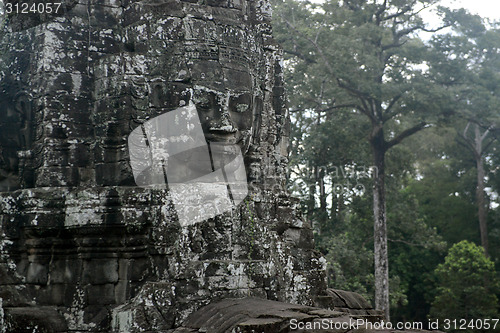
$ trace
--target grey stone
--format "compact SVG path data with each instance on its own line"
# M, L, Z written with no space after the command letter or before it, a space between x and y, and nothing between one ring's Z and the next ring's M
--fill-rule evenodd
M85 288L86 290L88 300L88 304L99 305L114 304L115 300L115 288L114 284L103 284L101 285L89 285Z
M101 284L105 284L114 283L118 281L118 259L94 259L92 260L84 261L83 265L83 269L81 283Z
M371 304L366 301L362 296L356 293L352 292L334 289L328 289L328 294L339 297L340 298L344 301L348 308L355 309L371 309Z
M146 1L124 0L82 1L64 0L62 13L21 20L14 16L0 34L0 248L0 277L0 294L6 307L24 307L9 318L12 323L30 316L25 304L33 304L33 318L44 321L36 311L44 306L56 307L70 330L83 332L93 330L110 331L113 320L136 318L140 330L157 332L178 327L190 314L213 301L231 297L255 296L311 305L315 296L326 294L326 281L319 254L313 250L312 231L297 209L299 203L286 192L286 171L289 122L286 115L280 52L271 35L269 4L267 0L187 1L182 0ZM167 190L136 187L130 160L127 137L148 120L174 110L191 101L195 104L205 136L210 141L236 142L241 148L250 185L248 198L231 210L194 225L182 227ZM223 325L231 325L237 314ZM252 327L252 321L240 327Z
M196 332L222 333L227 332L267 332L271 333L296 331L305 333L324 332L378 332L380 331L367 330L363 327L351 330L350 326L346 325L339 330L334 327L342 327L341 324L351 322L357 318L363 318L367 321L380 319L374 316L357 314L353 316L348 314L319 308L253 298L243 298L241 299L225 299L221 301L212 303L200 309L188 317L181 327L177 328L173 333L180 333L190 329ZM298 326L305 327L309 324L310 329L292 330L291 322L292 318ZM327 330L324 325L328 325Z
M45 284L47 283L48 275L48 270L46 266L42 264L34 262L31 262L29 265L26 280L27 283L38 284Z
M63 316L57 312L55 308L51 307L28 307L6 308L5 310L5 326L8 332L23 332L60 333L67 332L68 328L65 320Z

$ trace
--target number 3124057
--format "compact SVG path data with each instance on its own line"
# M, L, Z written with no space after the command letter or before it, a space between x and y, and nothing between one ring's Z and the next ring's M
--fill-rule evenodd
M45 13L49 14L53 13L57 14L62 4L63 3L23 3L25 2L17 3L11 3L9 2L5 4L5 10L6 14L34 14L32 13L38 14Z

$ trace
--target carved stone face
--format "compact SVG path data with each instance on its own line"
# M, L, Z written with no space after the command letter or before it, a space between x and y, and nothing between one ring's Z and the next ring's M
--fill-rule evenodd
M155 111L149 114L157 114L170 111L186 105L191 101L195 104L207 142L214 142L239 145L243 153L247 151L251 140L254 123L255 115L261 111L262 103L258 92L254 88L253 79L248 69L243 71L223 68L218 62L213 61L209 63L195 59L190 59L187 66L188 70L186 75L183 79L187 83L171 81L167 83L160 82L152 84L150 100L150 104ZM181 63L186 59L176 58ZM175 74L167 73L167 77ZM215 78L214 73L220 74Z
M157 92L153 94L157 100L164 100L163 106L166 106L166 110L171 110L188 104L190 100L195 104L205 136L206 141L230 144L237 144L241 147L243 152L247 150L250 143L255 109L254 108L256 98L253 94L249 86L248 90L236 91L224 91L214 89L205 85L188 85L171 83L166 87L166 91L161 93Z
M14 73L24 80L22 86L39 88L32 95L32 105L37 117L26 118L23 124L28 142L17 150L33 150L32 154L19 164L34 170L34 180L26 183L33 183L35 187L91 185L133 185L127 153L126 138L139 124L189 103L194 103L207 141L239 145L244 156L250 149L252 138L258 136L260 116L262 112L265 88L268 104L272 91L263 81L270 82L270 65L266 68L262 32L254 24L251 1L215 1L202 5L187 1L160 1L113 1L104 6L92 4L90 24L88 8L83 4L69 0L64 14L33 23L42 32L32 42L35 48L30 52L10 52L5 70ZM32 23L26 26L18 22L12 29L31 29ZM28 68L37 69L35 74L28 76ZM29 131L30 127L37 129L37 136ZM58 24L44 24L52 20ZM20 37L20 45L26 41ZM5 48L10 40L5 39Z
M143 119L150 118L186 105L192 101L196 106L205 136L208 141L237 144L241 147L244 154L248 151L252 135L258 128L253 122L262 111L263 100L261 88L263 79L262 70L262 49L256 47L256 37L252 27L242 24L244 11L223 8L223 2L210 6L200 6L184 3L183 11L192 11L192 17L179 18L173 11L170 17L151 22L136 21L127 27L127 44L133 52L128 54L132 57L142 57L147 65L146 79L149 83L149 102L150 108L139 117ZM240 21L227 19L235 13L242 16ZM144 33L147 29L150 41L144 41ZM159 49L152 50L150 45L162 45ZM153 42L157 37L159 42ZM148 48L142 45L149 44Z
M253 104L253 97L250 92L233 93L227 92L221 92L210 90L197 86L194 90L193 99L197 108L205 135L208 141L222 142L241 145L243 147L247 146L252 126Z

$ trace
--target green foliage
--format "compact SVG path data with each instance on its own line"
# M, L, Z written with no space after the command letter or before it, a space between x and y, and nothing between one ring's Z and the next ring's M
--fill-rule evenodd
M373 268L373 248L366 246L373 243L363 244L365 243L356 241L347 231L334 236L329 239L328 254L326 255L329 286L339 289L353 291L362 295L370 302L373 298L374 283Z
M390 266L390 283L391 289L390 298L391 306L395 311L395 319L404 318L413 318L425 320L430 306L426 302L426 296L429 292L429 282L432 278L432 273L442 257L446 244L433 228L429 227L419 215L418 202L412 193L406 189L398 191L390 191L391 195L389 199L390 213L390 218L393 223L389 224ZM373 263L373 241L372 237L373 227L371 212L371 195L367 193L352 200L349 211L342 220L331 221L330 231L325 230L323 234L317 235L316 240L320 249L326 254L328 273L328 280L331 287L358 292L369 300L373 299L374 288Z
M326 253L328 280L329 287L357 292L365 297L368 301L373 301L374 295L373 250L373 241L372 236L373 224L370 218L362 218L363 212L357 214L348 216L341 222L337 222L334 226L333 232L327 237L319 238L322 242L323 251ZM401 281L400 277L396 275L390 275L390 282L391 290L390 299L391 305L406 304L407 300L406 295L406 290ZM370 211L371 208L369 204L360 202L366 200L366 198L356 198L358 209Z
M434 0L403 1L327 0L320 3L294 0L275 0L273 33L283 47L285 55L285 79L292 121L291 187L293 192L301 197L304 212L313 223L317 248L324 253L328 262L330 286L359 292L372 301L374 292L373 259L373 176L358 178L348 170L373 167L373 134L378 130L386 144L393 143L386 151L385 175L391 297L393 320L426 321L433 300L437 294L435 269L444 256L447 245L464 240L479 242L475 189L477 181L475 159L456 137L470 121L481 125L482 133L489 127L488 141L500 137L500 131L494 129L499 123L500 97L500 31L498 26L485 24L482 19L463 10L452 11L439 6L442 22L452 28L437 33L428 41L421 40L417 32L426 26L413 5L426 6L439 2ZM485 156L486 184L491 190L490 200L498 200L494 193L500 193L500 144L493 142ZM489 216L490 254L500 267L500 207L492 205ZM335 191L335 185L352 184L343 191ZM352 185L360 183L365 191L354 191ZM424 122L431 127L419 132ZM417 130L409 135L401 135L413 128Z
M408 186L398 190L392 187L388 191L388 218L391 222L388 226L389 256L390 274L394 281L399 281L398 290L391 288L391 299L397 299L394 294L399 290L401 294L398 302L391 302L392 310L392 316L394 320L408 320L421 321L425 320L429 309L426 296L429 292L429 281L432 277L433 271L439 262L446 249L446 243L438 233L436 228L431 227L420 209L420 203L414 193L413 194ZM398 185L404 184L405 180L399 180ZM413 177L407 177L411 182Z
M425 217L427 224L436 228L438 232L448 243L452 244L464 239L472 241L479 241L479 232L476 224L470 222L475 220L475 209L472 196L473 190L473 176L469 170L462 167L458 170L454 169L459 165L453 165L453 160L449 159L441 159L432 161L430 165L422 165L422 172L424 176L421 180L412 180L407 188L419 201L419 206L420 214Z
M475 319L494 318L498 317L498 301L495 295L499 287L493 261L485 256L483 248L467 241L462 241L452 246L443 264L439 265L435 272L438 278L438 285L437 294L432 304L430 315L432 318L443 319Z

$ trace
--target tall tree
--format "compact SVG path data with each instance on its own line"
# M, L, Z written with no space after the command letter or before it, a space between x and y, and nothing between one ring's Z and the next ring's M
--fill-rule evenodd
M495 138L488 138L491 128L482 129L479 123L472 123L469 121L466 126L461 136L465 145L473 155L476 165L476 178L477 182L476 187L476 201L477 213L479 224L481 243L482 246L486 255L489 256L488 251L489 247L488 242L487 217L488 205L485 192L485 170L484 159L487 152L492 143L494 143ZM469 127L472 124L473 130L469 131ZM468 133L472 131L472 136Z
M277 14L282 26L276 32L284 47L285 53L290 55L289 65L298 73L303 66L308 68L307 82L314 80L328 86L329 98L323 98L322 109L342 109L365 117L369 125L367 137L372 153L372 163L375 168L373 189L375 288L375 308L385 311L385 316L389 320L389 274L387 241L386 184L386 160L387 152L406 138L429 126L429 119L446 108L442 90L436 87L421 66L428 58L429 53L425 45L415 34L420 31L436 31L427 28L420 15L423 10L435 4L438 0L414 0L410 1L392 0L329 0L317 5L306 1L297 2L289 1L278 3ZM308 91L298 78L292 81L299 94Z
M486 166L489 149L496 140L496 133L500 128L500 88L498 84L500 77L500 31L498 27L489 27L482 18L476 15L470 15L462 9L458 14L457 23L450 33L435 37L432 42L436 49L440 51L437 55L439 59L433 63L434 69L441 72L440 78L455 91L457 98L455 109L462 119L456 123L459 141L470 153L474 159L476 168L476 187L475 196L481 241L486 255L488 256L488 241L487 220L488 204L485 192Z

